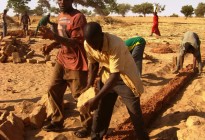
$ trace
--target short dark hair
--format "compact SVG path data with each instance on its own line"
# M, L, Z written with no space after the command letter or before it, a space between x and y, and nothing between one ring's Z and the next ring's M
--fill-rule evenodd
M95 37L101 34L102 33L102 29L99 23L95 22L90 22L88 23L87 23L84 29L84 35L85 39L89 39L93 37Z
M3 13L4 11L4 13L8 12L8 9L4 9Z

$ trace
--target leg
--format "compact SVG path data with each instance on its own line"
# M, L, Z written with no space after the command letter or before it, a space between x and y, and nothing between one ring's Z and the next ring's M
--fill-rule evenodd
M80 95L82 90L86 87L87 83L87 72L85 71L79 71L69 70L65 70L65 72L64 79L67 80L69 86L73 97L77 102L77 99Z
M3 24L3 37L7 36L6 35L7 30L6 27L7 29L6 25L7 26L4 22Z
M142 71L142 62L143 56L145 45L144 44L140 44L140 45L135 46L132 52L132 56L137 66L138 72L139 70L139 74L141 77Z
M93 118L93 122L91 134L91 139L94 140L102 140L103 137L106 133L108 129L112 114L115 103L118 96L116 93L112 92L111 92L102 98L98 106L98 108L95 112Z
M139 140L149 140L149 137L145 129L144 123L140 106L140 98L135 96L133 92L121 81L121 83L117 83L119 84L113 88L115 89L113 89L118 95L122 97L122 99L126 106L130 115L131 120L134 126L135 131Z
M56 64L52 80L52 82L49 88L48 93L49 102L51 106L53 111L51 123L56 124L63 124L63 118L64 120L63 111L63 98L65 91L67 87L67 82L63 79L64 71L63 66L62 66L58 63L56 63Z

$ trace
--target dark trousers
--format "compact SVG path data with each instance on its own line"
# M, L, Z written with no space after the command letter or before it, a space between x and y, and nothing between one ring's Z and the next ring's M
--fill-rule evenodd
M142 64L143 56L145 45L146 44L139 44L141 45L136 45L132 51L131 53L134 60L137 66L137 68L139 72L139 76L141 76L142 72Z
M3 23L3 36L4 38L7 34L7 24L5 23Z
M117 99L118 95L121 96L123 101L126 106L135 130L137 137L136 139L141 140L149 140L149 138L147 132L146 133L144 123L143 121L142 114L140 106L140 98L135 96L133 92L131 91L129 87L126 86L122 80L120 80L115 87L114 87L112 91L110 91L107 95L102 98L100 102L96 111L94 112L92 130L91 135L91 139L94 140L102 140L108 129L112 114L115 103Z

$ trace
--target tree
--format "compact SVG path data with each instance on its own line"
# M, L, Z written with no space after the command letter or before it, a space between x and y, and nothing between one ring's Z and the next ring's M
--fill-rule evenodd
M92 12L87 10L88 9L81 9L80 11L84 14L88 16L89 16L93 13Z
M28 2L32 1L30 0L8 0L7 5L8 8L11 8L15 11L13 12L17 14L24 13L25 11L29 11L30 9L31 8L27 6Z
M33 14L40 16L41 16L45 13L47 12L45 10L44 12L43 6L42 8L39 4L33 11Z
M193 14L194 8L191 6L193 5L185 5L187 6L182 6L181 13L183 13L186 18L189 17L193 16L191 15L194 14L194 12Z
M145 18L146 14L150 14L154 12L153 11L154 8L152 3L145 2L147 3L143 3L138 5L134 5L132 9L132 12L135 13L143 14Z
M117 5L116 0L75 0L74 2L77 4L79 4L86 7L90 7L94 8L94 12L100 15L105 16L109 15L111 12L115 12L117 7Z
M124 18L125 16L125 14L131 9L131 5L127 4L118 4L117 7L116 13L122 15Z
M60 11L60 9L56 7L51 7L50 10L51 13L58 14Z
M205 11L205 3L199 3L196 9L195 10L195 15L198 17L204 17Z

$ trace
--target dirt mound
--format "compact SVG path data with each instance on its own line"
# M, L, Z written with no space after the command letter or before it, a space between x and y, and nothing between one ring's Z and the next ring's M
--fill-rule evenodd
M153 97L144 104L142 104L142 110L145 123L146 126L150 125L151 121L156 118L157 114L164 108L175 94L186 85L188 81L189 81L194 77L195 73L193 73L191 64L185 69L184 68L183 72L178 75L169 82L169 83L156 93L155 93ZM119 127L114 130L113 133L107 136L106 137L111 140L120 139L124 140L125 139L134 139L133 125L131 124L130 119L127 119L125 122L120 125L119 126Z
M23 30L15 30L13 31L8 31L7 36L14 36L18 38L22 38L25 37L25 34ZM32 37L35 35L35 31L33 30L28 30L28 34L31 38ZM41 35L40 31L39 33L38 31L38 35Z
M164 54L167 53L174 53L174 52L171 48L166 46L167 47L163 47L153 48L151 51L151 52L156 53Z

